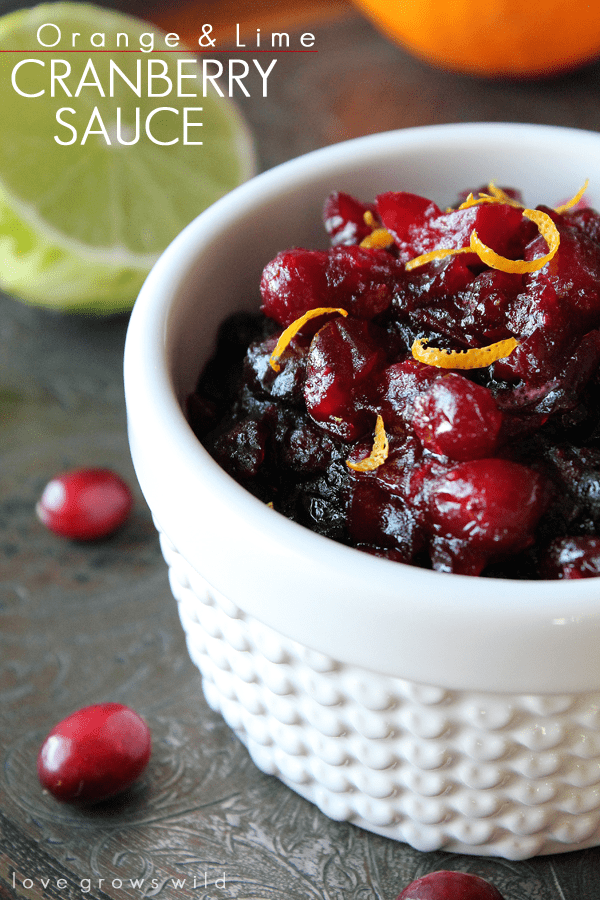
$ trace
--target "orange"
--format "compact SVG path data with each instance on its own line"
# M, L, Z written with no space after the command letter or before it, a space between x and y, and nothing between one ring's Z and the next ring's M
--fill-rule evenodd
M600 0L357 0L356 0L356 4L384 34L398 42L415 55L439 67L458 72L488 77L499 76L529 78L551 75L570 70L600 55Z

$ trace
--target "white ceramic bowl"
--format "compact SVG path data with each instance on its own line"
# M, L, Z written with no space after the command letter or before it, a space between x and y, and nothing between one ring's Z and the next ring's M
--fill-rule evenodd
M265 172L221 199L189 225L165 252L147 279L132 314L125 352L125 383L131 450L139 481L156 522L192 658L202 671L205 695L245 743L260 769L277 776L331 816L425 849L437 849L520 858L600 844L600 581L520 582L441 574L379 559L338 544L292 523L244 491L209 457L189 428L181 408L212 348L218 324L233 310L257 307L261 269L279 250L294 246L325 246L320 217L324 197L335 188L369 200L384 190L408 190L447 204L462 189L494 181L523 189L527 204L562 202L590 178L590 197L600 196L600 135L573 130L515 124L465 124L412 129L365 137L317 151Z

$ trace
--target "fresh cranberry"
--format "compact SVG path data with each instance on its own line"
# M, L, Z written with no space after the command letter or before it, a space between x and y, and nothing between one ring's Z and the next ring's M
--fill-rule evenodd
M441 870L429 874L414 881L406 887L396 900L503 900L502 896L496 887L481 877L468 873Z
M544 479L536 472L518 463L498 458L487 458L460 463L438 477L429 489L429 513L438 533L468 541L471 546L495 556L522 549L533 542L535 529L548 501L548 495Z
M151 737L148 725L135 711L119 703L105 703L86 707L73 713L54 726L43 743L38 756L37 769L42 786L59 801L85 804L101 801L122 792L140 776L149 761L151 750Z
M488 389L456 373L451 373L435 382L415 399L411 421L414 429L426 448L455 460L463 461L491 456L495 450L502 417Z
M325 201L323 212L323 222L332 246L358 244L371 233L372 229L365 221L365 213L370 212L374 217L375 213L375 205L362 203L352 196L343 192L332 192Z
M55 533L74 540L86 541L104 538L116 531L128 519L133 503L132 494L127 484L114 472L106 468L80 468L59 474L47 484L36 507L36 512L42 523Z

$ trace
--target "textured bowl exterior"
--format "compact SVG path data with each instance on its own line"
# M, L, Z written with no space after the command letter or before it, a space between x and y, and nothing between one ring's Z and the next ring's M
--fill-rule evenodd
M286 246L317 246L320 206L329 190L347 190L367 199L384 190L404 188L449 203L459 190L489 181L527 188L526 203L562 202L589 177L593 191L600 191L600 135L542 126L474 124L394 131L323 149L258 176L209 208L174 241L152 271L133 310L125 350L125 389L131 451L139 482L155 519L191 656L202 673L205 695L247 746L258 766L318 805L331 818L350 821L423 850L440 848L517 859L600 844L600 581L522 582L448 575L375 558L322 538L275 513L236 484L209 456L190 430L183 412L185 400L212 348L218 324L233 310L257 308L256 287L264 264Z
M422 851L441 850L518 859L596 845L600 831L600 692L554 695L494 693L451 690L382 675L342 663L279 634L246 613L214 589L186 562L163 532L160 541L191 658L202 673L204 695L246 745L255 763L265 773L275 775L298 793L315 803L329 818L349 821L366 829L405 842Z

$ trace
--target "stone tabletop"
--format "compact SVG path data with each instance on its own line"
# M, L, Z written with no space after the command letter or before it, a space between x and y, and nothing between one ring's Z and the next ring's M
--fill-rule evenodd
M448 867L475 872L495 883L506 900L597 900L600 896L600 849L517 862L418 851L327 818L314 807L256 768L243 747L203 699L200 676L188 657L150 514L137 487L128 451L122 383L122 356L128 317L101 319L52 315L1 296L0 309L0 898L195 898L207 900L393 900L407 882L431 870ZM267 98L255 96L238 100L256 138L261 170L315 148L366 133L427 124L479 120L537 122L600 130L600 63L559 79L531 83L485 82L433 70L387 42L358 16L349 12L313 26L318 54L282 56ZM39 744L54 722L83 705L109 700L127 703L147 718L153 733L154 753L146 774L127 795L84 812L61 806L42 793L34 769ZM134 513L125 527L108 541L76 545L48 533L35 517L34 506L46 482L63 468L95 464L111 466L136 490Z

